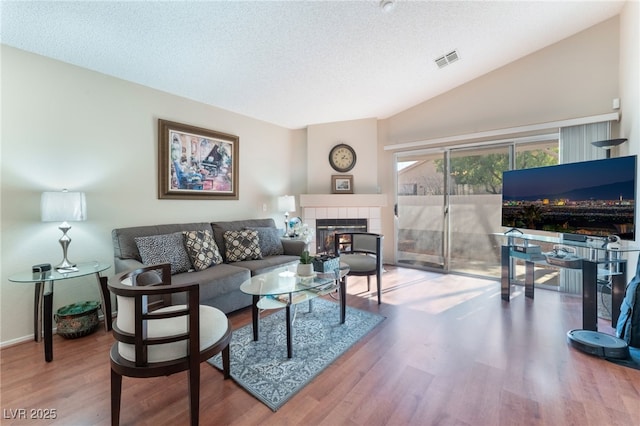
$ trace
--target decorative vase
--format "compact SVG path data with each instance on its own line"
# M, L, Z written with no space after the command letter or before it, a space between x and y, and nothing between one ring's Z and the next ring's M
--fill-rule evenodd
M302 276L304 277L313 275L314 270L313 268L313 264L298 264L297 269L297 274L298 276Z

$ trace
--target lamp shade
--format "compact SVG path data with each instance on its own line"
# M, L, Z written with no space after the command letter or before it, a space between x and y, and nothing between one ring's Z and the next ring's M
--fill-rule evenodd
M294 196L284 195L286 196L282 196L278 197L278 211L285 212L290 212L295 211L296 208L295 203L295 198Z
M41 221L46 222L84 221L88 218L87 217L86 200L85 193L81 192L70 192L65 190L61 192L43 192L41 196Z
M625 138L620 138L618 139L614 139L604 140L592 142L592 145L606 149L609 149L614 147L623 143L628 140Z

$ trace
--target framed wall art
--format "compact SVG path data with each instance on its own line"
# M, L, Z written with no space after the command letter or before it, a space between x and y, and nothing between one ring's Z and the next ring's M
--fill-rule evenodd
M331 194L353 194L353 175L332 175L331 190Z
M158 123L159 159L158 199L182 199L237 200L239 196L238 192L239 160L239 137L215 131L160 119Z

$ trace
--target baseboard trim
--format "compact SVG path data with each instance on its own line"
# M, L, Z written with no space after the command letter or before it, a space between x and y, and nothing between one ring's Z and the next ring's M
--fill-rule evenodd
M6 348L31 341L34 341L34 334L23 336L5 341L0 341L0 350ZM104 326L104 315L99 314L99 321L102 323L101 326ZM53 327L53 334L57 334L57 327ZM112 313L112 318L114 318L118 315L116 310L115 313Z

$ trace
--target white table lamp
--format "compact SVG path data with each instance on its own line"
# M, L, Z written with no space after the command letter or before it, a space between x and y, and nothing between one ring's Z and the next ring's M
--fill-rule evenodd
M59 241L63 250L63 261L55 267L59 269L70 268L76 266L67 259L67 251L71 240L66 233L72 228L67 221L85 221L87 217L86 198L84 192L70 192L65 189L61 192L43 192L41 198L41 220L44 222L62 222L59 227L63 234Z
M289 212L293 212L296 208L295 203L295 197L293 196L286 195L278 197L278 211L284 212L285 218L285 227L284 236L288 236L289 226L288 218L289 216Z

